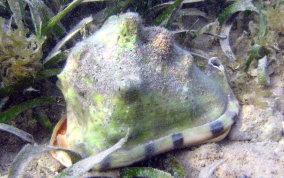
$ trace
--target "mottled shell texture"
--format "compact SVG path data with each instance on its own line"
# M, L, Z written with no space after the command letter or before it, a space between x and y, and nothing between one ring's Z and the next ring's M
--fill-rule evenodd
M78 151L85 156L99 152L111 146L124 137L129 129L129 139L122 149L126 150L136 146L164 136L211 122L217 119L225 110L230 90L223 72L217 71L211 66L206 71L202 71L194 64L191 54L177 45L174 41L172 33L163 27L144 27L141 19L137 13L127 13L122 15L112 16L106 21L104 25L91 36L76 45L70 54L63 72L58 76L60 80L60 87L67 103L67 132L66 137L69 148Z

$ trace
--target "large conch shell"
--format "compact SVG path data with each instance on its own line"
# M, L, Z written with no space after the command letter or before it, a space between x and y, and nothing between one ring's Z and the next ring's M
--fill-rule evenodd
M210 59L206 70L202 71L194 64L191 54L177 45L173 39L172 33L164 28L158 27L144 27L138 14L134 13L128 13L117 16L111 16L100 29L91 36L76 45L68 57L65 68L59 76L61 89L67 104L67 119L60 122L54 132L51 144L75 150L85 157L102 151L113 145L120 139L125 136L128 129L130 130L128 142L121 149L107 157L96 169L105 169L124 166L160 153L174 149L222 139L229 131L239 110L239 105L228 84L223 65L215 58ZM65 160L65 158L60 160L68 167L71 163Z

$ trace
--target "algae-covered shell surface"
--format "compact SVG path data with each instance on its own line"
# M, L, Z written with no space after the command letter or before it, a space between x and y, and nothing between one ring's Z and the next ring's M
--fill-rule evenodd
M75 45L69 56L65 68L59 76L59 84L67 104L67 130L64 136L64 146L79 152L84 156L98 153L112 146L129 132L129 138L124 146L105 161L101 168L117 167L127 165L150 156L176 148L212 141L216 137L220 137L227 134L233 122L233 118L238 114L238 104L228 84L223 67L217 59L210 60L206 70L202 71L194 64L191 54L177 45L174 41L172 33L164 28L160 27L144 27L141 19L137 13L127 13L117 16L111 16L100 29L91 36Z

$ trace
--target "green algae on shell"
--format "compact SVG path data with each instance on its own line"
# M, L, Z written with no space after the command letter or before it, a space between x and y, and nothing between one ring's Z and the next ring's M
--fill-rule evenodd
M144 27L138 13L127 13L122 15L110 17L101 28L88 38L77 44L69 55L65 68L59 76L61 89L64 95L67 105L67 129L64 138L66 142L66 147L77 151L85 157L102 151L113 145L120 139L125 136L128 129L130 128L129 139L122 149L118 150L115 154L120 156L113 167L123 166L147 157L147 148L151 155L166 151L177 146L181 147L206 142L218 137L223 138L222 134L227 134L233 121L233 117L238 113L238 104L228 84L223 66L215 59L210 60L207 70L203 72L194 64L191 54L177 45L173 39L172 33L164 28L158 27ZM133 155L125 160L128 151ZM192 141L188 141L187 136L193 136ZM169 135L173 140L168 140ZM150 144L150 148L145 145Z

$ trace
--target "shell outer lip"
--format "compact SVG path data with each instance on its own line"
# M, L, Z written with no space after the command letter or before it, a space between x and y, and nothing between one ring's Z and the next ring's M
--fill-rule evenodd
M66 133L67 125L67 117L65 114L65 116L60 119L60 120L56 125L53 131L52 136L50 141L50 145L60 147L60 148L71 149L67 146L67 148L65 145L65 147L59 144L58 143L58 135L62 135L64 139L64 137ZM225 138L229 132L233 123L229 125L231 126L227 126L225 130L223 130L217 134L210 137L210 139L204 140L200 140L195 143L189 144L186 145L188 146L181 146L181 148L184 147L189 147L194 145L198 145L204 143L213 142L217 142ZM68 167L72 165L72 162L70 157L67 153L63 151L53 150L51 153L53 157L65 166ZM200 126L198 127L200 127L210 124L208 123ZM154 153L154 151L153 150L153 155L160 154L158 153ZM67 139L66 141L66 145L68 145ZM171 149L175 149L174 147ZM111 165L110 168L112 167Z
M54 128L49 144L52 146L58 147L66 149L69 149L68 145L68 141L65 138L67 127L67 117L65 114L59 121ZM50 152L52 156L52 157L59 161L60 163L66 167L68 167L72 165L72 160L68 153L65 152L61 150L53 150L51 151ZM65 144L64 145L59 143L58 138L62 139L61 142L65 142Z

